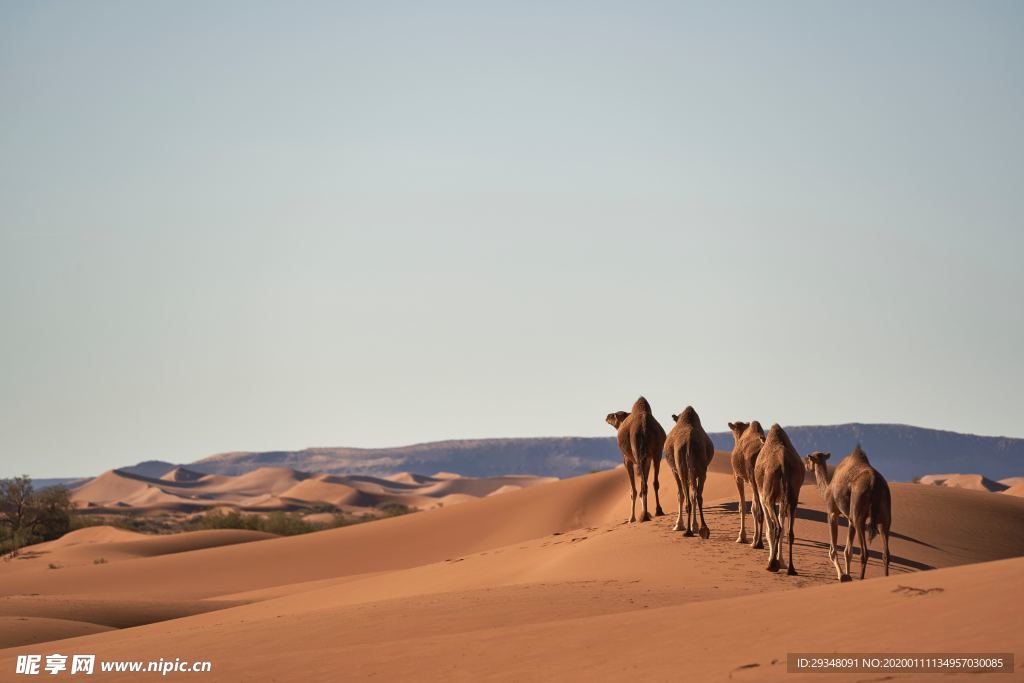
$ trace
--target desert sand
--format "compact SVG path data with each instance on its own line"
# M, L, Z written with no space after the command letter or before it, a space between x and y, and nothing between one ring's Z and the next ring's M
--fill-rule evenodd
M236 476L201 473L178 467L159 478L152 478L121 470L111 470L72 490L72 502L81 509L93 513L153 512L160 511L193 512L219 508L232 508L255 512L306 510L325 503L350 514L371 514L381 505L396 504L422 510L452 505L476 498L503 493L554 481L553 477L520 476L512 475L476 478L441 472L431 476L402 473L386 477L351 475L312 474L284 467L264 467Z
M827 530L821 502L813 485L803 486L796 526L796 578L764 571L764 553L737 544L736 494L726 454L717 455L705 491L705 512L712 536L708 541L672 533L676 498L672 485L661 488L667 515L645 524L623 525L630 509L622 468L526 488L372 523L286 538L267 538L231 531L147 537L112 529L87 529L27 550L26 556L0 565L0 671L12 671L17 654L88 653L103 659L187 658L213 661L213 672L170 674L169 680L237 681L258 680L524 679L783 680L788 651L1011 651L1024 658L1024 617L1015 599L1024 589L1024 499L958 488L893 483L892 576L882 578L876 541L865 581L837 584L826 554ZM410 475L391 482L445 488ZM139 675L107 673L102 680L137 680ZM1008 680L1004 674L970 678ZM8 625L24 617L25 628Z

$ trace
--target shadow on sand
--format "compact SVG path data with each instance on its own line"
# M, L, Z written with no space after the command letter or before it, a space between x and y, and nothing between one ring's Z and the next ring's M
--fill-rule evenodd
M934 566L899 556L894 554L890 554L890 569L896 569L895 565L915 570L934 570ZM797 518L824 524L828 521L827 514L821 511L804 508L797 506ZM737 513L739 505L737 500L709 506L707 509ZM806 539L797 538L796 545L823 549L827 553L828 543ZM914 538L891 531L890 536L936 550L942 549ZM847 525L844 517L841 521L838 536L840 552L847 538ZM881 551L869 549L868 557L881 562ZM854 558L859 557L860 549L855 542L852 555Z

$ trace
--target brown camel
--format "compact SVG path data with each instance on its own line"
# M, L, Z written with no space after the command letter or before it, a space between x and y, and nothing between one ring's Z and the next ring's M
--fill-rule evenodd
M636 478L640 477L640 493L642 500L642 508L641 523L652 519L648 511L648 479L652 463L654 471L654 484L656 507L656 515L660 516L665 514L660 504L659 491L660 487L659 476L662 449L666 438L665 431L653 416L650 405L642 395L634 404L630 413L620 411L606 415L606 422L616 428L618 444L623 456L624 463L631 489L631 514L628 522L636 522L636 501L637 495Z
M831 454L817 451L808 455L804 462L807 470L814 473L818 490L824 500L830 528L829 556L837 572L838 579L842 582L851 580L850 569L852 547L855 531L859 540L861 569L860 580L864 580L868 558L868 544L877 531L882 537L884 574L889 576L889 533L891 522L891 496L889 487L884 477L870 465L866 455L859 444L841 461L830 478L826 462ZM844 552L846 573L841 572L837 556L838 523L840 514L848 520L848 537Z
M728 423L734 437L734 447L731 454L732 471L739 494L740 531L736 543L747 543L745 520L746 514L745 483L750 485L752 494L751 511L754 522L754 538L751 544L752 548L763 548L763 518L758 490L755 484L754 473L757 457L765 440L764 430L758 420L750 423L740 422Z
M677 483L679 508L677 520L674 530L684 530L684 536L692 536L698 531L697 522L698 514L700 519L699 536L705 539L709 538L710 532L703 515L703 490L707 475L707 469L714 455L714 446L701 424L699 416L693 408L688 406L678 415L671 416L675 424L665 442L664 452ZM682 516L685 496L687 520L684 528Z
M793 562L794 524L800 490L805 474L803 463L788 436L778 424L772 424L755 464L754 476L767 529L769 556L768 571L779 571L783 525L788 518L788 575L797 575Z

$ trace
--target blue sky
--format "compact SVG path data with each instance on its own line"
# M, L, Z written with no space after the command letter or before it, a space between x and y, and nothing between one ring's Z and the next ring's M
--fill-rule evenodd
M714 431L739 418L791 424L899 422L978 433L1024 436L1018 415L1024 374L1024 192L1024 11L1019 3L598 3L402 3L0 2L0 448L3 474L82 475L152 457L186 462L215 452L333 445L386 446L446 438L543 435L611 435L602 417L645 393L661 418L691 403Z

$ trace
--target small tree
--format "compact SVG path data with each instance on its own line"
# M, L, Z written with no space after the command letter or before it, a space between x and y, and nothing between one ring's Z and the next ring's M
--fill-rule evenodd
M16 554L18 549L25 544L34 522L34 517L32 505L34 490L31 480L27 475L0 480L0 523L4 528L6 540L10 547L12 555Z
M15 556L20 548L31 543L60 537L71 528L72 506L67 490L62 487L50 487L36 492L29 476L23 476L0 480L0 530L3 534L3 543Z
M34 498L34 505L36 512L36 525L32 541L41 541L59 538L71 530L73 517L73 507L68 490L62 486L51 486L35 493Z

